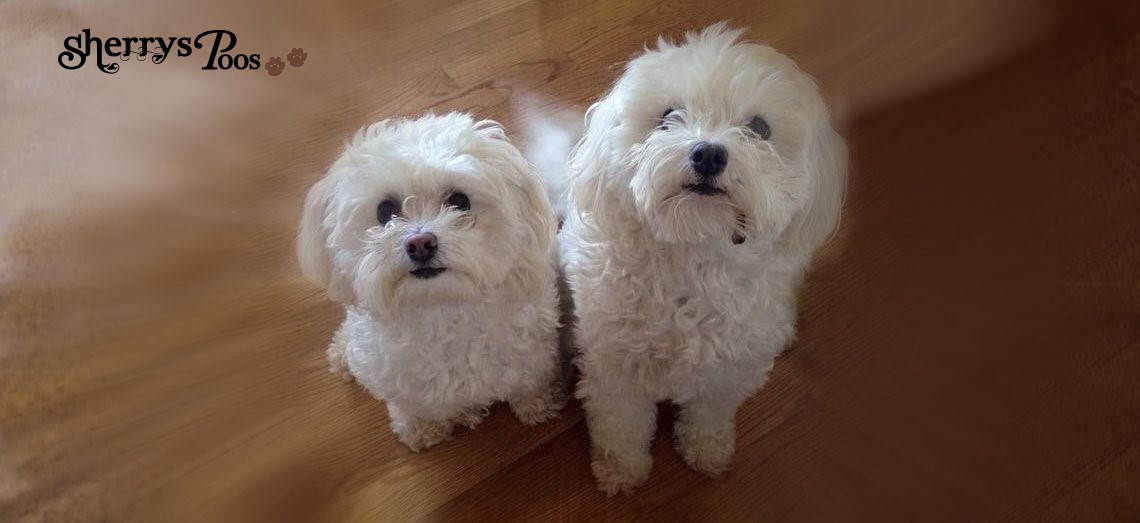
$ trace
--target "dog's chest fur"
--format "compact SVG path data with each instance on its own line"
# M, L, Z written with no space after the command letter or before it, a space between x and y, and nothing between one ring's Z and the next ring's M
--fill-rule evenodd
M733 246L727 233L723 245L675 245L659 243L638 227L603 232L572 219L562 234L562 247L577 306L579 343L588 368L595 364L617 370L628 378L647 385L662 399L683 397L695 390L727 384L757 387L775 357L794 336L795 292L801 273L798 265L770 246L747 243Z
M376 397L415 409L421 415L445 418L465 409L476 408L503 399L516 390L524 378L549 367L551 359L556 357L556 328L558 319L554 284L551 280L549 288L535 296L517 297L511 302L496 300L485 303L434 309L423 314L392 321L378 321L361 310L349 310L348 362L350 370L357 380Z

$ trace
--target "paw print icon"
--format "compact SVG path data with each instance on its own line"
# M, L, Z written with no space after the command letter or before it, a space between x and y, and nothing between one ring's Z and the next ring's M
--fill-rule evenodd
M279 57L273 57L269 59L266 65L266 70L270 76L277 76L281 74L285 66L284 61Z
M294 67L300 67L304 64L306 59L308 55L304 52L303 48L293 48L287 56L290 65Z

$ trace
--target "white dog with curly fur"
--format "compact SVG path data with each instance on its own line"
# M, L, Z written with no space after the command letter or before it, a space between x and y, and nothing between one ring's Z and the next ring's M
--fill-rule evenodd
M592 444L592 469L602 491L627 491L647 480L652 463L650 444L656 421L656 402L671 400L681 409L674 430L677 448L690 467L713 476L727 469L734 452L734 415L740 404L763 385L776 357L794 337L797 291L813 253L836 227L841 207L847 158L845 144L830 125L828 111L812 79L786 57L766 46L738 42L742 32L717 24L676 44L660 39L656 47L631 60L613 89L587 111L585 135L570 154L568 169L570 201L561 240L563 261L575 302L581 378L576 394L584 401Z
M481 420L489 403L505 399L521 422L534 425L556 415L563 403L557 340L558 313L554 243L556 221L540 182L497 124L460 114L378 122L357 133L323 179L312 188L306 200L297 249L304 274L325 286L330 296L345 305L347 314L328 351L334 372L347 372L375 396L387 403L392 429L401 441L417 452L447 438L455 425L473 426Z

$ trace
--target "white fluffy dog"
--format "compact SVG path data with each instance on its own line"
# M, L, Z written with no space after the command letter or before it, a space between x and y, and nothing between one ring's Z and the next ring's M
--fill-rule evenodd
M652 463L650 448L658 401L671 400L681 409L674 430L677 448L690 467L713 476L728 468L734 449L734 415L741 403L763 385L776 357L794 337L797 290L813 253L836 227L841 207L847 159L845 144L830 125L827 109L812 79L786 57L768 47L737 42L743 32L717 24L676 45L660 38L657 47L632 60L613 89L587 111L585 134L569 157L570 208L561 237L563 261L575 301L581 378L576 394L584 401L592 444L592 469L601 489L609 493L629 490L647 479Z
M378 122L357 133L323 179L312 188L307 198L298 241L298 254L304 274L325 286L332 298L346 305L346 317L328 351L335 373L345 369L374 396L387 402L392 429L401 441L417 452L447 438L456 424L474 427L493 401L506 400L520 421L531 425L555 416L565 401L561 385L557 339L558 313L554 243L556 221L540 182L497 124L460 114Z

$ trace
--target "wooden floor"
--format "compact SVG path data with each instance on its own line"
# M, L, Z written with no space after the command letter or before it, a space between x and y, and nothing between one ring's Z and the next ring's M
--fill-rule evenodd
M1024 1L838 1L614 2L506 0L387 2L173 2L159 10L125 2L80 3L12 0L0 8L0 379L0 521L549 521L1140 521L1140 16L1128 2ZM631 496L605 497L592 488L582 410L573 403L558 421L528 430L499 407L482 427L421 455L409 452L388 432L384 405L326 372L322 351L342 312L299 276L291 249L302 198L354 129L381 117L457 109L472 110L518 128L510 103L527 90L581 105L598 96L644 41L722 19L750 27L749 35L789 51L822 82L843 117L854 155L850 192L841 232L820 256L804 290L799 341L777 363L770 382L739 414L736 468L716 481L689 472L672 450L668 408L663 408L650 483ZM304 46L309 62L281 74L199 70L204 51L159 65L130 62L116 75L57 67L64 37L88 27L102 36L191 35L222 27L238 34L237 51L275 57Z

